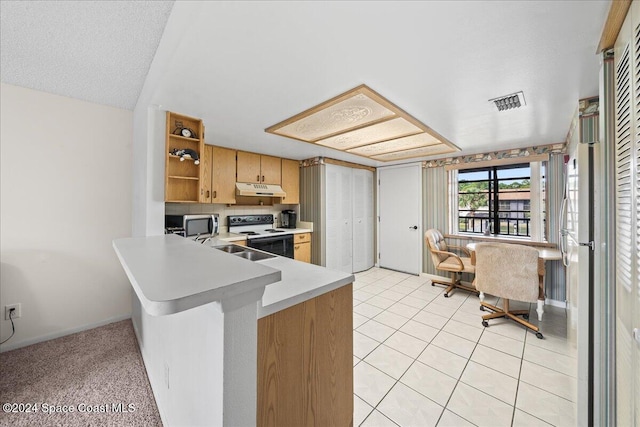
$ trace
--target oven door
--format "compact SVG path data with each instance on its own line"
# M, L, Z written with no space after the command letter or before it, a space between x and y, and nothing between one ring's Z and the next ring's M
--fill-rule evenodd
M277 255L294 259L293 236L294 235L290 234L286 235L252 238L254 239L248 239L247 246Z

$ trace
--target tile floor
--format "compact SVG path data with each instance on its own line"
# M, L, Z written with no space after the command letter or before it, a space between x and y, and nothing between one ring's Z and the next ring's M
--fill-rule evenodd
M391 426L461 426L575 426L577 352L567 340L566 314L564 309L546 305L541 330L545 337L542 341L514 322L501 319L491 320L488 328L482 327L478 297L465 291L455 290L448 299L443 297L443 286L433 286L427 278L376 268L357 274L354 289L354 426L380 427ZM530 307L532 323L537 323L535 304ZM513 309L526 308L529 304L512 302ZM497 298L487 297L487 301L494 304Z

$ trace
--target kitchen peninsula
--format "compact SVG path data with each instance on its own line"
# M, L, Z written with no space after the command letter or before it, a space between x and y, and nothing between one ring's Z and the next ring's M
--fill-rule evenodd
M166 235L153 237L118 239L112 244L134 289L133 323L157 404L165 425L251 425L266 426L289 425L350 425L353 413L352 338L352 289L353 275L277 256L254 262L214 248L229 243L215 238L203 245L178 236Z

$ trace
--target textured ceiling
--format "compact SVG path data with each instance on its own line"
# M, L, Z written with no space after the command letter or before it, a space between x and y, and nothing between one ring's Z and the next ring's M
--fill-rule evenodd
M2 82L106 105L132 110L135 106L173 5L172 1L3 1L0 4L0 32L1 78Z
M578 99L598 95L599 57L595 53L610 2L595 0L472 1L208 1L146 2L2 2L2 82L131 109L139 100L141 108L158 108L202 118L207 128L207 143L297 159L324 156L376 166L386 163L264 132L266 128L363 83L462 149L463 154L564 142ZM519 91L525 93L526 107L500 112L487 100Z

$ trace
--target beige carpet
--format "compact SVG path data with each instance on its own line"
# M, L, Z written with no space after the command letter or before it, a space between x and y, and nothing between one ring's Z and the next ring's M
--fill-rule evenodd
M0 354L0 402L3 406L0 416L0 425L5 426L158 426L162 425L145 370L131 322L126 320L94 329ZM25 413L6 413L6 403L36 404L39 412ZM44 409L53 410L62 405L66 405L75 411L71 413L44 413Z

